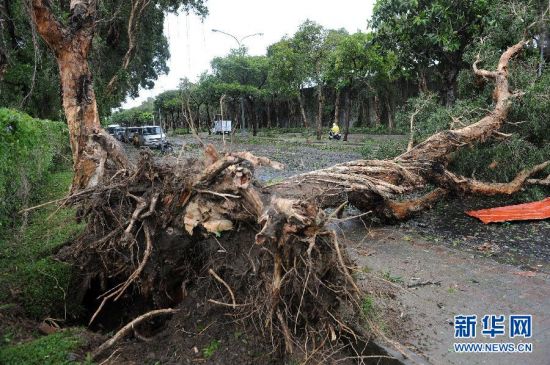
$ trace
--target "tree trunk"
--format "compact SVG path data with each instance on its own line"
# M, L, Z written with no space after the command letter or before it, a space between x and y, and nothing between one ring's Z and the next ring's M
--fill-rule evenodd
M444 76L445 88L445 104L448 109L455 103L456 95L456 79L458 75L458 69L452 68L445 72Z
M388 128L390 132L393 131L394 128L393 113L391 106L390 98L388 95L385 99L386 112L388 121Z
M422 69L418 71L418 88L419 94L427 93L429 91L428 86L427 78L426 77L426 73L424 69Z
M208 135L211 135L211 130L212 122L210 112L210 108L208 103L206 103L206 109L207 115L206 128L208 132Z
M274 113L275 111L275 119L277 128L281 128L281 125L279 117L279 113L280 103L276 101L275 108Z
M338 88L336 92L335 100L334 119L334 124L335 122L338 126L340 123L339 124L340 110L340 100L341 90Z
M257 124L258 124L257 116L256 107L255 103L252 101L250 101L250 109L251 117L250 119L252 123L253 132L253 136L257 136L258 128Z
M380 126L381 124L382 114L380 102L378 95L375 95L373 99L373 105L375 114L375 118L374 123L376 127Z
M307 129L309 125L307 116L305 108L305 104L303 95L302 94L300 90L298 93L298 101L301 115L303 123L304 128L306 128Z
M266 104L267 112L266 110L267 116L267 128L270 129L272 128L272 124L271 109L271 102L269 99Z
M126 157L117 141L101 129L95 94L87 59L93 38L96 7L96 3L92 1L70 1L70 16L68 26L63 26L54 16L47 1L41 0L32 0L32 16L39 34L53 51L57 61L59 70L62 94L62 102L68 125L75 174L73 181L73 191L92 187L98 185L104 177L106 168L113 167L128 167L128 162Z
M351 105L350 95L350 91L348 88L345 93L344 111L344 115L345 127L343 141L348 141L348 137L350 125L350 117L351 111L350 113Z
M322 123L323 119L324 103L325 99L323 89L323 87L321 83L319 83L318 88L318 112L316 124L316 134L317 140L321 140L322 136Z
M357 121L355 125L356 127L360 127L364 125L364 101L361 97L358 101L359 103L358 108L358 112Z

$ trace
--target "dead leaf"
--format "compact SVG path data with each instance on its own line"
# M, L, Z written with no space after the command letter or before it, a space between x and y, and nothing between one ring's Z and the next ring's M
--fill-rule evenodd
M193 230L199 223L202 219L202 215L198 205L196 202L193 202L188 205L186 209L186 213L184 217L184 223L186 231L191 235L193 234Z
M233 229L233 223L230 221L226 219L210 219L207 221L202 223L202 224L208 232L215 233L215 234Z

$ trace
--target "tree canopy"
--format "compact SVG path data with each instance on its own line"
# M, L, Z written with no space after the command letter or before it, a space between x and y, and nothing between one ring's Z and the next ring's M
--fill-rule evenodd
M192 11L204 17L208 13L204 0L159 0L155 1L133 0L131 1L107 1L99 2L95 23L95 36L89 59L101 115L109 115L112 108L117 107L128 97L137 97L140 88L151 89L159 75L168 73L167 61L170 57L167 40L162 31L166 12ZM0 104L7 106L17 107L39 117L50 118L62 118L57 67L46 45L37 34L29 8L24 1L7 0L0 9L1 17L6 20L1 27L0 47L3 51L3 67L4 71L0 79ZM51 1L51 9L62 23L69 24L69 1Z

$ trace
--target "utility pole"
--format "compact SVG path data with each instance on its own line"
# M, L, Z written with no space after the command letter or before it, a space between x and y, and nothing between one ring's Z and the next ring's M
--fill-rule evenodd
M240 39L233 35L229 33L216 29L212 29L212 32L219 33L226 35L234 39L236 42L238 46L239 54L243 56L244 56L244 49L242 45L242 43L245 39L256 36L263 36L263 33L255 33L247 35L241 38ZM241 95L240 100L241 118L242 122L241 129L244 133L246 130L245 110L244 105L244 99Z

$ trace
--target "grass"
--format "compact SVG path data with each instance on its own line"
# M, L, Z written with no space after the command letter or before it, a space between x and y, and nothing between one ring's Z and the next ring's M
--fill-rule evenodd
M389 271L387 271L382 274L382 276L383 278L393 283L399 284L404 282L403 278L400 276L396 276L392 275Z
M0 303L18 303L29 317L40 319L49 316L63 319L67 312L77 312L79 307L68 302L71 273L71 266L54 260L51 256L57 249L82 231L84 225L75 223L75 211L71 208L59 208L54 205L50 205L33 212L28 218L27 224L0 232ZM66 195L70 186L72 178L72 171L60 171L50 175L34 195L39 197L32 204L38 204L60 198Z
M207 359L213 356L213 355L219 348L221 344L220 340L214 339L205 347L202 350L203 357Z
M70 359L70 353L75 351L81 344L81 330L73 329L59 332L27 342L11 346L0 347L0 364L9 365L18 365L22 364L29 365L55 365L74 364L75 362ZM84 363L92 363L88 361Z
M374 301L372 297L368 295L366 295L361 302L361 311L364 317L367 318L371 318L374 316L375 312L375 306Z

